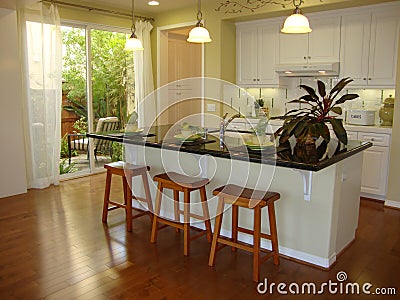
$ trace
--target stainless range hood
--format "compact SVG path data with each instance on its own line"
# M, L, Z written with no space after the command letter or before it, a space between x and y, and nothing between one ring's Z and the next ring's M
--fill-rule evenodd
M339 76L339 62L335 62L333 63L320 63L298 64L282 64L276 65L276 71L280 76L287 77L299 77L334 76Z

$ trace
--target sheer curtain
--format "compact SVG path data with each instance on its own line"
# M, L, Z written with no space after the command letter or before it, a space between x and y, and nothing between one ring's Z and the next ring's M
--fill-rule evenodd
M62 94L61 90L62 80L61 74L62 70L62 46L60 20L56 4L47 6L40 2L28 8L23 8L18 11L19 23L19 28L21 35L21 54L23 62L24 101L24 129L26 148L27 172L28 188L44 188L52 184L57 185L59 181L59 173L61 130L61 100Z
M144 51L134 51L134 58L135 80L135 99L137 104L139 120L138 121L140 127L146 126L150 126L154 120L156 115L156 109L154 97L145 97L153 92L154 88L152 64L151 50L150 33L153 27L149 21L138 20L135 24L136 28L136 32L138 39L142 41L144 49Z

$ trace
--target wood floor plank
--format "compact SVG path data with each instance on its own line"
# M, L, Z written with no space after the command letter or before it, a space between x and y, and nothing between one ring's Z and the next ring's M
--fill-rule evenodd
M252 280L252 254L243 251L231 252L229 248L223 249L218 253L215 269L208 267L209 243L204 239L194 240L191 245L191 255L187 257L182 256L183 236L172 228L161 230L156 244L150 244L151 223L147 217L133 220L133 231L129 234L125 229L125 215L122 209L110 212L107 226L101 222L102 204L105 179L104 173L93 176L62 182L59 186L41 190L30 190L27 194L0 199L0 299L186 299L250 299L259 296ZM395 286L400 294L400 284L397 277L400 266L400 211L384 208L381 203L361 200L360 219L355 242L344 252L330 271L321 270L282 258L278 267L268 261L260 266L261 278L267 277L269 282L310 282L321 283L336 279L338 271L346 271L349 281L360 282L370 281L374 286ZM365 299L356 295L333 295L325 294L323 299ZM113 187L112 194L114 198L122 197L122 185L117 183ZM292 299L291 295L280 295L263 295L269 299ZM297 295L296 299L318 299L313 295ZM369 295L367 299L381 299Z

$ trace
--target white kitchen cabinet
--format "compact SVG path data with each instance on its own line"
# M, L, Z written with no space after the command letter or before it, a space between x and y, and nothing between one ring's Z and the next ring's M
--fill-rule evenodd
M397 55L397 50L399 39L400 17L400 10L396 9L390 9L390 10L359 13L346 15L342 17L340 72L341 77L350 77L355 81L350 85L362 87L368 86L371 87L394 87L396 79Z
M373 146L364 151L363 166L362 174L361 191L364 196L377 198L383 200L386 194L389 164L390 136L389 134L382 134L362 132L358 132L358 140L372 142Z
M261 24L252 24L238 25L237 28L237 84L243 86L270 86L279 84L279 77L275 71L275 67L277 54L277 40L279 29L279 24L276 22L269 22Z
M316 63L330 63L339 61L340 47L340 16L318 16L320 17L309 18L313 32L306 34L279 34L279 64L293 64Z

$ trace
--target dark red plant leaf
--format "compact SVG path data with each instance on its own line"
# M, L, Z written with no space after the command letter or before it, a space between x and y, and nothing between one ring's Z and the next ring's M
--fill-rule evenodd
M318 80L317 79L318 91L319 93L322 98L324 98L326 96L326 92L325 85L322 81Z

